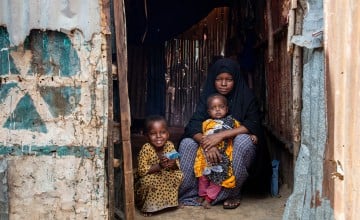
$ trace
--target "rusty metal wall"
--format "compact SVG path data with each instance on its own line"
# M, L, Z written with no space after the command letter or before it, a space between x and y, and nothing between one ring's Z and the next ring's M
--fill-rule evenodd
M291 125L292 105L292 95L291 90L292 86L291 81L291 58L286 50L287 46L287 39L284 31L284 33L278 35L278 37L275 41L274 48L274 57L280 58L282 59L275 59L269 63L265 63L266 91L266 100L265 123L269 131L272 131L275 136L286 143L292 142L292 129Z
M166 117L169 122L170 126L181 127L185 125L190 118L195 109L201 90L202 84L205 80L208 68L214 58L225 55L225 44L228 21L228 8L216 8L204 19L187 32L170 41L166 42L165 50L166 52L166 66L167 70L165 75L167 85L166 90Z
M325 22L325 51L327 102L328 132L328 140L324 163L325 167L324 172L324 176L333 178L324 178L323 189L326 197L330 199L334 212L335 219L359 219L360 217L358 210L360 202L360 195L359 191L360 185L360 164L358 158L360 154L359 142L360 136L360 93L359 91L360 85L360 5L357 1L334 1L324 0Z
M265 117L265 124L269 131L285 144L288 144L292 142L292 124L291 120L292 112L292 94L291 65L291 56L287 50L287 16L289 12L288 1L271 1L271 9L270 14L264 10L265 18L260 35L266 37L259 45L266 48L264 56L265 74L265 81L266 93L264 109ZM268 31L270 31L273 39L273 47L269 46L271 38L265 36L269 35ZM269 16L271 16L272 26L270 30L268 23Z

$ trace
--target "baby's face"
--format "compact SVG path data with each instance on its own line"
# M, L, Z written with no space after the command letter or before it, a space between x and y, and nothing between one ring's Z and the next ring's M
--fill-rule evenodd
M211 118L216 119L224 118L226 115L228 111L228 108L222 99L218 97L214 97L209 104L208 108L208 112Z

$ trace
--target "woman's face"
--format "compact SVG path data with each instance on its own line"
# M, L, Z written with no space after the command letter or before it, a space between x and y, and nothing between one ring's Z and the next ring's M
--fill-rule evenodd
M229 73L223 72L225 73L221 73L218 75L217 76L215 80L215 87L219 94L225 95L229 94L232 90L234 86L234 81L232 75Z

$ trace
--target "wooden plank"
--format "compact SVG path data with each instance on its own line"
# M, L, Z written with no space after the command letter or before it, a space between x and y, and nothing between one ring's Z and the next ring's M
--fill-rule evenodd
M123 0L114 0L114 20L115 26L116 44L117 66L118 76L119 90L119 94L120 120L120 130L123 153L124 165L123 163L124 179L125 206L125 215L126 219L134 219L135 210L134 205L133 173L132 164L132 155L130 137L130 126L131 122L130 115L130 109L128 92L127 75L127 50L126 27L125 6Z
M269 63L273 61L274 57L273 55L274 51L274 47L273 34L272 35L273 31L272 17L271 8L271 0L267 0L266 3L267 22L268 28L268 61Z
M114 195L115 191L114 186L114 171L113 166L114 156L113 131L113 124L112 126L113 118L113 88L112 67L111 42L110 27L111 25L110 0L102 0L102 6L103 4L102 10L105 17L102 17L102 21L103 33L105 34L106 40L107 63L108 73L108 110L107 145L107 171L108 193L108 219L114 219L114 212L115 202Z
M303 73L302 66L302 62L303 58L302 53L302 49L298 46L294 46L293 50L292 59L292 100L292 126L293 130L292 130L294 149L293 147L294 163L295 166L298 154L300 149L301 139L301 121L302 99L302 71ZM302 18L304 15L302 10L298 9L295 14L295 20L296 20L294 32L295 35L298 35L302 33L302 28L303 22L302 24L303 19Z

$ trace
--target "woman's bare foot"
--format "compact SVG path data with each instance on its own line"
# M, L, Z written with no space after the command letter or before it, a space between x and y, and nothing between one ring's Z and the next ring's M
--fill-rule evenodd
M211 205L210 202L205 199L204 199L202 203L201 203L205 210L206 209L211 209Z

